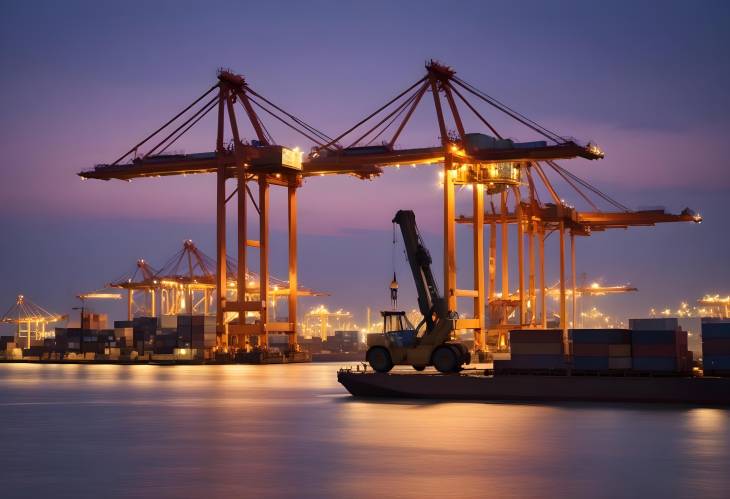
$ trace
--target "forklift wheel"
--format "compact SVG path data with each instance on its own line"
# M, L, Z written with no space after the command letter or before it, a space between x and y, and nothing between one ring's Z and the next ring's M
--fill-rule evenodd
M462 370L462 365L466 365L470 364L471 360L471 354L463 344L459 343L460 344L451 344L450 346L454 351L457 356L459 365L457 370Z
M440 346L432 353L432 363L440 373L450 373L455 372L460 368L459 357L454 350L448 346Z
M377 372L384 373L388 372L392 369L393 365L392 359L387 349L383 347L373 347L366 353L366 358L371 367Z

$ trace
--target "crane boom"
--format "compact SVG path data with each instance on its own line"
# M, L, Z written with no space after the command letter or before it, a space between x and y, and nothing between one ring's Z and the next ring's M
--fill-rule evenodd
M399 210L391 222L400 226L406 253L412 272L418 296L419 309L424 318L427 333L433 330L436 319L447 317L446 302L439 293L437 284L433 275L431 268L432 259L418 231L414 212L410 210Z

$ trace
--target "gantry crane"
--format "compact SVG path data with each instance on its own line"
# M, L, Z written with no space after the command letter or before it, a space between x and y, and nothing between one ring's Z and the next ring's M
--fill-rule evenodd
M476 349L484 349L485 305L499 305L496 296L496 272L497 224L500 228L502 296L509 297L508 224L515 223L518 234L519 314L518 325L507 324L507 303L502 309L502 328L527 327L535 322L536 306L527 319L527 302L536 303L535 248L537 244L541 295L541 325L545 325L544 241L553 232L559 233L561 325L567 343L565 236L569 232L574 261L574 236L608 228L682 221L700 222L702 218L688 210L678 215L661 212L634 212L618 205L619 212L578 212L558 196L546 174L547 169L559 175L585 200L592 203L582 190L587 189L607 200L599 191L557 164L556 160L579 158L597 160L605 155L594 143L581 144L551 131L456 76L454 69L430 60L424 76L334 139L278 106L251 88L243 77L224 70L219 72L218 81L211 89L110 165L101 165L78 174L84 178L130 180L134 178L199 173L217 173L217 279L219 348L228 348L228 331L224 319L226 312L256 311L260 319L254 324L241 323L231 334L264 334L277 329L295 338L296 293L289 293L289 323L269 323L266 308L267 286L262 287L262 300L253 301L244 296L226 304L226 222L225 204L233 195L226 195L225 179L237 178L238 210L238 288L244 290L248 241L246 234L246 195L255 201L247 182L256 181L259 186L259 238L261 282L268 282L268 185L281 185L288 188L289 252L289 281L296 290L296 191L304 178L332 174L345 174L369 179L391 166L443 164L444 296L449 310L457 310L458 297L473 299L473 316L457 319L456 329L474 329ZM456 287L455 186L472 187L473 214L458 219L473 226L473 283L468 290ZM396 144L426 92L432 95L439 136L437 146L401 149ZM212 152L189 154L165 154L166 150L213 109L218 109L217 148ZM315 145L303 161L299 151L275 145L253 106L296 131ZM486 105L538 135L540 140L520 143L504 137L470 99ZM246 143L241 139L234 111L234 103L240 102L257 138ZM467 133L458 106L466 107L484 128L482 133ZM489 224L489 263L486 280L484 261L484 224ZM524 239L528 239L529 285L525 286ZM228 147L224 140L226 110L233 142ZM138 148L167 133L143 155L137 155ZM547 190L553 203L541 203L538 190ZM485 194L492 209L485 212ZM510 196L515 208L508 210ZM132 155L131 164L121 162ZM455 131L447 123L449 115Z
M127 290L128 320L132 319L135 303L135 292L145 293L145 298L142 302L144 312L152 316L171 316L186 313L208 315L212 309L211 303L216 290L215 261L197 247L192 240L188 239L183 242L181 249L174 254L157 270L144 259L137 260L134 269L109 283L109 287ZM289 283L270 275L269 280L269 292L274 310L277 297L290 295ZM259 295L259 276L249 270L246 275L246 293L253 297ZM226 291L228 299L235 301L238 293L236 279L229 279ZM323 296L324 293L300 286L296 292L298 296ZM236 275L237 271L236 264L232 259L228 258L226 263L227 275ZM227 317L227 322L237 317Z
M36 304L22 294L17 296L16 302L12 305L0 319L0 323L14 324L16 327L16 337L18 341L25 338L25 348L30 348L32 340L41 340L45 339L47 335L46 326L50 323L56 322L62 319L62 316L55 314Z
M323 341L327 340L330 325L329 320L334 319L336 323L342 324L343 319L348 321L352 319L352 315L350 312L340 309L331 311L323 305L321 305L311 309L305 314L303 326L303 332L311 334L315 328L308 322L311 320L315 320L319 322L318 331L318 335Z
M725 318L730 317L730 295L722 297L718 294L712 295L708 294L697 300L698 304L705 308L709 317Z

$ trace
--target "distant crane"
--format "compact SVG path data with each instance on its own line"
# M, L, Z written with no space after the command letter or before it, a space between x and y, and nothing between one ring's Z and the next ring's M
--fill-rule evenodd
M16 324L16 337L18 341L24 338L26 343L25 347L30 349L32 340L40 340L45 339L47 335L46 328L47 324L61 320L62 316L51 312L33 302L22 294L17 296L16 303L12 305L0 319L1 323Z
M342 326L343 321L349 321L353 318L350 312L340 309L333 311L328 310L323 304L308 311L305 315L303 332L312 332L316 329L311 324L312 319L318 321L318 335L324 342L328 338L330 326L330 319L334 319L337 325ZM345 327L350 326L346 322Z
M698 304L704 307L708 310L708 316L722 318L730 318L730 295L722 297L718 294L712 295L707 294L698 300Z

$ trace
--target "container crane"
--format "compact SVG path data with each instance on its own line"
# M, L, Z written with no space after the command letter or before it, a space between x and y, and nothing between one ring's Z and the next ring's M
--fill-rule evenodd
M418 296L418 304L422 319L415 329L408 319L405 311L381 311L384 320L383 333L372 333L367 336L368 349L366 358L373 369L378 372L389 372L394 365L411 365L417 370L422 370L429 365L435 366L437 370L443 373L460 371L461 365L470 363L470 354L467 348L461 343L451 340L456 324L457 313L448 310L447 300L439 293L431 268L432 259L418 231L414 212L409 210L398 210L392 222L400 226L406 253L412 272Z
M50 323L57 322L63 319L61 315L55 314L36 304L23 295L19 294L15 303L0 319L0 323L12 324L16 325L16 338L20 344L21 339L25 339L25 348L29 348L33 345L30 343L35 340L43 340L47 337L46 325Z

